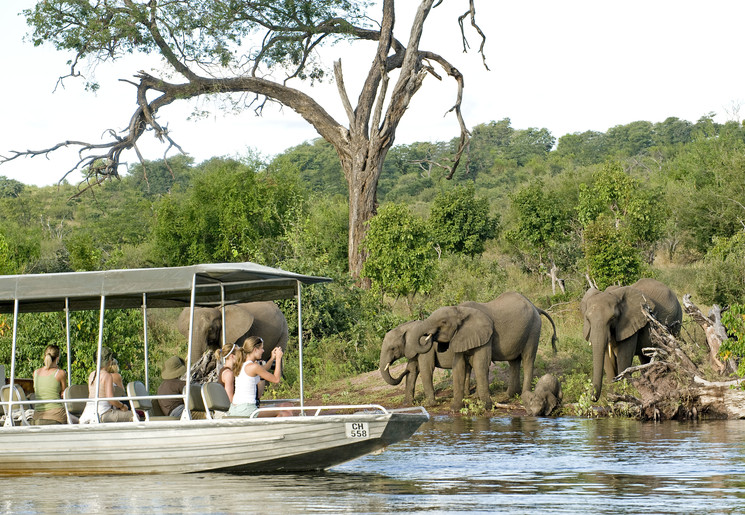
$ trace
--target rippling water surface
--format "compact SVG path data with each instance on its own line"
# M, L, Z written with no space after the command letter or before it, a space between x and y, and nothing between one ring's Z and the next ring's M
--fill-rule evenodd
M442 512L495 513L745 513L745 421L643 423L626 420L503 418L479 419L436 417L407 441L396 444L380 454L360 459L322 473L260 476L217 474L165 475L129 477L54 477L4 478L0 480L0 513L239 513L345 513Z

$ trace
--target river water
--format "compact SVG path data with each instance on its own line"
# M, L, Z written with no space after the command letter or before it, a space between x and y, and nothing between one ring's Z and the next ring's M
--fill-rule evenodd
M389 447L385 452L341 465L323 473L251 476L214 473L125 477L37 477L0 479L0 513L239 513L391 513L396 512L473 513L743 513L745 508L745 421L728 421L644 423L622 419L536 418L463 418L435 417L408 440Z

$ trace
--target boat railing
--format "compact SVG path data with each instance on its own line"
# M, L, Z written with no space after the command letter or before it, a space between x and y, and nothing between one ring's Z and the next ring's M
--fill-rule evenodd
M315 417L323 414L326 415L332 414L337 415L341 412L345 412L352 411L358 414L360 411L369 412L378 412L385 415L393 413L417 413L428 414L425 408L420 406L394 409L387 409L380 405L374 404L356 404L352 405L306 406L284 406L259 408L251 414L249 418L255 418L260 417L262 413L291 412L297 412L302 415Z

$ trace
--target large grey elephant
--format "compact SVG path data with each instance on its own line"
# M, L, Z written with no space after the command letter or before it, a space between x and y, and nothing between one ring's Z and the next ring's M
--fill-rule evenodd
M648 321L642 307L647 306L658 321L668 328L673 335L679 334L682 320L682 310L676 295L664 284L654 279L644 278L629 286L611 286L602 292L594 288L588 290L581 301L580 308L584 319L583 332L584 338L592 345L593 359L593 373L594 401L600 397L604 370L610 377L614 377L631 365L634 355L639 356L641 363L650 361L642 353L642 349L651 345Z
M492 404L489 392L488 372L491 361L508 361L510 365L507 395L511 397L520 390L520 363L525 375L521 392L530 391L533 374L533 368L541 332L541 315L547 316L553 327L552 347L556 350L556 331L554 323L548 313L535 307L527 298L516 292L507 292L487 303L467 302L457 306L441 307L406 333L406 345L420 350L419 355L430 351L429 345L436 343L436 352L453 351L453 399L450 409L458 411L463 405L466 365L470 364L474 371L477 393L487 409L491 409ZM424 344L420 343L424 337Z
M242 344L244 338L255 335L261 337L264 341L264 354L263 359L269 360L273 348L279 346L285 351L288 339L288 326L284 315L274 302L269 301L241 303L225 306L225 342ZM192 352L192 363L196 363L207 349L214 350L222 346L222 314L220 308L195 307ZM180 314L177 326L179 331L188 339L190 308L185 308Z
M437 352L436 346L430 344L428 352L422 352L427 346L422 339L416 347L406 346L406 334L420 323L419 320L406 322L387 332L381 345L380 362L380 371L383 378L388 384L397 385L406 377L405 390L405 404L409 405L413 404L417 378L421 374L423 391L425 397L424 406L431 406L436 405L433 378L435 368L452 369L453 350L449 349L445 352ZM406 368L399 377L393 377L390 372L390 366L403 357L409 359ZM470 367L465 372L465 388L467 392L470 385Z

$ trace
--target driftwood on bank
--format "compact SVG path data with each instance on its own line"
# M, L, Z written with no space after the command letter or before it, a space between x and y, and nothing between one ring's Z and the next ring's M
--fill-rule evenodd
M639 411L639 417L644 420L686 419L703 417L708 418L745 418L745 392L739 387L743 380L725 381L706 381L702 377L709 368L720 375L734 367L732 363L721 362L717 355L719 348L726 335L717 317L711 318L703 315L687 294L684 298L685 311L705 330L709 349L707 363L696 363L683 348L678 340L647 311L653 347L644 349L644 354L651 358L649 363L629 368L619 374L613 381L627 379L637 390L639 397L629 395L615 396L614 401L635 405Z

